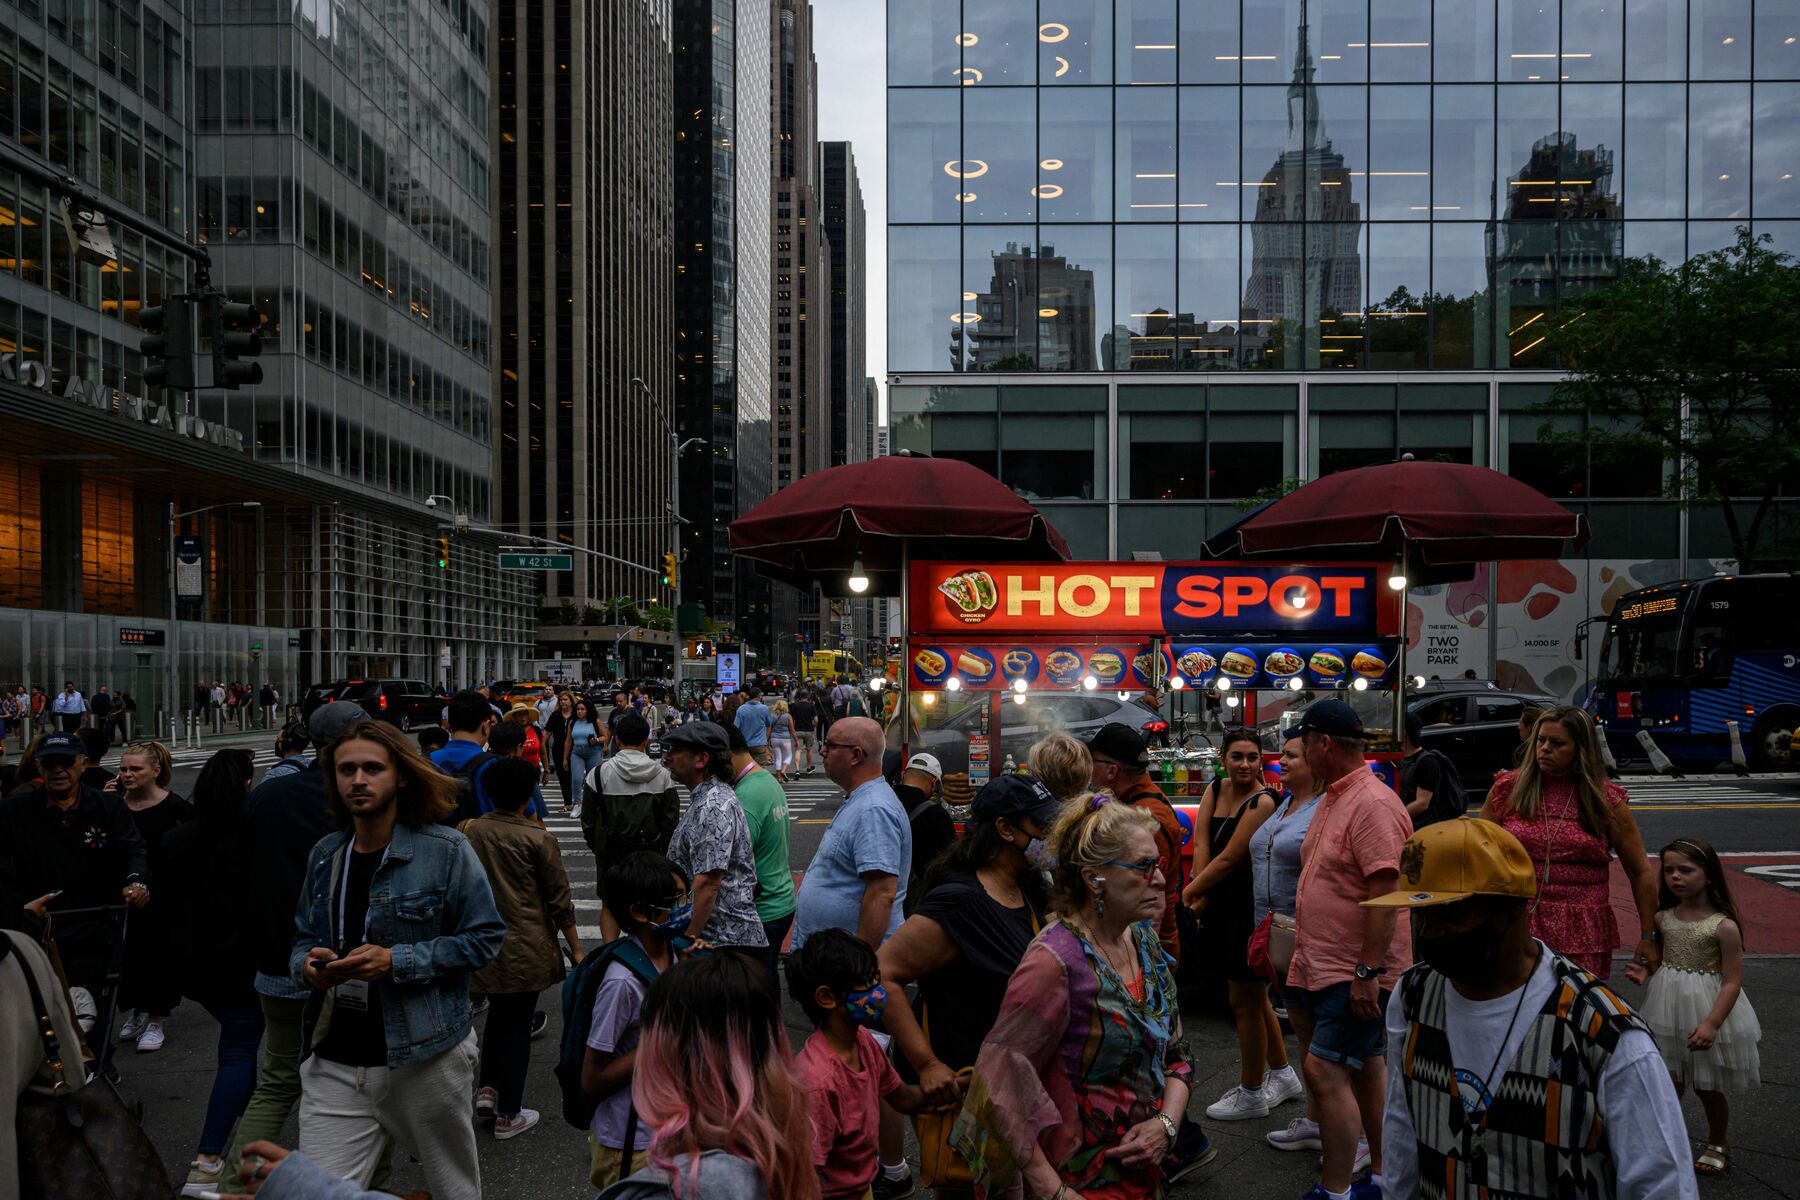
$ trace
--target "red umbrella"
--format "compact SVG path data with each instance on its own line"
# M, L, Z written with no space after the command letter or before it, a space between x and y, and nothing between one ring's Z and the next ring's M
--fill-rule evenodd
M1304 554L1314 561L1378 557L1398 560L1403 556L1427 567L1498 560L1558 558L1570 540L1577 550L1589 540L1587 519L1558 505L1527 484L1486 467L1405 459L1328 475L1258 509L1208 544L1219 557L1256 557Z
M765 500L730 525L730 547L734 553L755 560L761 573L806 589L820 581L830 593L842 592L841 581L859 559L871 581L871 595L901 595L900 572L906 559L934 559L1052 561L1068 559L1068 545L1036 508L979 468L960 461L900 454L811 473Z

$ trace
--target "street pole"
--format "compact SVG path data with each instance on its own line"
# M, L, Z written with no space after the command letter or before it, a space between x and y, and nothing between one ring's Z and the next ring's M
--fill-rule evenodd
M168 556L169 650L170 665L166 714L171 721L170 737L172 745L180 741L174 723L177 719L176 703L179 699L179 627L176 573L176 550L175 546L177 521L176 504L172 499L168 507Z
M670 445L669 516L670 544L676 568L670 582L671 598L672 663L670 703L679 704L682 673L683 644L680 627L680 575L683 570L679 532L679 476L680 442L678 433L671 427L669 431Z

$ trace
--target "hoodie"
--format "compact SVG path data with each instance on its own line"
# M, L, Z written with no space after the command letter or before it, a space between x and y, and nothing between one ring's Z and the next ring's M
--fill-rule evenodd
M646 849L665 854L680 816L680 795L666 767L640 749L625 748L605 760L584 778L581 820L584 839L595 855L602 879L606 871L634 851Z

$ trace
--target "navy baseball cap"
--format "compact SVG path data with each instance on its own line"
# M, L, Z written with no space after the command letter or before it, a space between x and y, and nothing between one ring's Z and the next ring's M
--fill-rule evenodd
M1289 736L1315 731L1332 737L1364 739L1367 735L1360 717L1350 705L1344 701L1328 698L1316 701L1305 710L1299 722L1289 730Z
M54 759L63 759L71 761L86 756L86 749L82 741L76 734L68 732L53 732L41 738L35 747L34 757L39 761Z
M1058 815L1062 805L1044 785L1034 777L1003 773L983 786L974 798L970 810L975 821L985 822L1004 817L1026 816L1047 827Z

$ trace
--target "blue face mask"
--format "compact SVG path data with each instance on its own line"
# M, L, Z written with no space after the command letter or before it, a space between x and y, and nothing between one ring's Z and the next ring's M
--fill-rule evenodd
M846 1011L856 1024L871 1027L880 1027L888 996L885 988L879 984L871 988L847 992L844 999Z
M650 925L650 929L666 939L674 939L686 934L691 923L694 905L688 902L676 906L670 909L664 921Z

